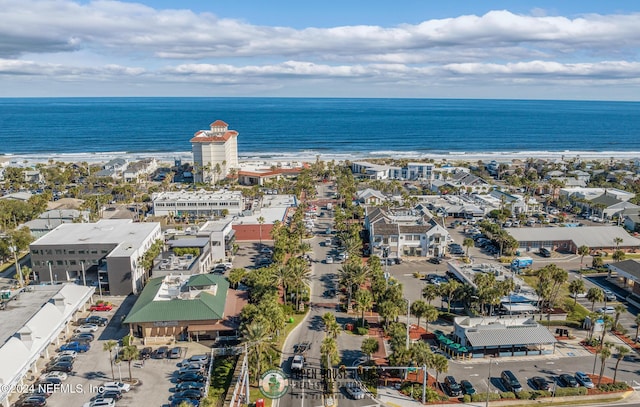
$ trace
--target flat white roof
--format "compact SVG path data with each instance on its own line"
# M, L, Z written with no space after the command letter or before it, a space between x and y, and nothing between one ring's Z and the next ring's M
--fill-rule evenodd
M222 201L228 201L241 200L243 199L241 191L229 191L225 190L209 191L202 189L198 191L186 191L188 190L162 192L154 194L152 198L154 203L159 202L199 202Z
M584 245L591 248L602 247L612 247L616 246L614 238L621 238L623 240L619 247L636 247L640 246L640 239L634 237L628 234L622 227L614 226L584 226L580 227L552 227L530 228L516 228L508 229L508 233L519 242L536 241L573 241L577 247Z
M62 224L30 245L33 247L50 245L54 246L65 245L100 244L111 244L118 245L122 243L130 243L134 246L139 246L160 224L156 222L135 223L130 219L104 219L94 223L76 223Z

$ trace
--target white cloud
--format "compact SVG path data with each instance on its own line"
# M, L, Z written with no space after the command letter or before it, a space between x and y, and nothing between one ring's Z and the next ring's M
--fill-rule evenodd
M189 10L159 10L140 4L106 0L83 4L68 0L0 0L0 59L0 84L28 77L41 77L53 81L118 82L122 80L154 83L211 83L286 87L290 83L300 86L301 80L338 81L345 83L394 84L428 90L427 86L453 84L464 86L479 81L488 85L498 83L562 83L566 85L589 83L620 83L637 84L638 71L637 50L640 45L640 13L621 15L584 15L576 17L552 16L545 10L533 9L530 15L518 15L505 10L491 11L481 16L465 15L389 27L366 25L296 29L288 27L257 26L243 21L218 17L211 13L195 13ZM81 59L83 55L96 56L91 59Z

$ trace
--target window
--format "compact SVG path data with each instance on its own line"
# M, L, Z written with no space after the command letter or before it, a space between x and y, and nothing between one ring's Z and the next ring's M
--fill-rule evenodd
M62 254L62 250L60 249L56 249L55 252L56 255L60 255Z
M68 254L75 254L75 250L68 250Z
M56 265L61 266L65 265L63 264L65 263L61 260L57 260L56 263Z
M69 265L75 265L77 264L76 260L69 260Z

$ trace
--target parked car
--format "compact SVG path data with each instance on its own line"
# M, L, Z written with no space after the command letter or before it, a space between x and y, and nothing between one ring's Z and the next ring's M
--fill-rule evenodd
M58 349L62 352L63 351L74 351L79 353L83 353L88 351L90 349L90 345L87 343L74 342L70 342L68 343L63 345Z
M59 378L55 377L51 377L47 378L40 378L35 384L35 389L40 391L41 390L47 392L49 391L53 393L54 388L61 385L63 381ZM53 373L64 373L62 372L50 372ZM45 395L47 397L49 396Z
M96 399L98 400L90 401L88 402L83 405L83 407L115 407L115 400L113 399Z
M603 291L606 301L616 301L617 299L615 293L610 290L606 289L603 290Z
M90 311L110 311L114 308L113 307L111 304L101 303L102 304L97 304L93 305L90 307Z
M77 354L77 352L76 351L68 350L66 351L62 351L58 353L57 357L61 357L68 356L74 359L76 358Z
M150 347L146 347L142 349L140 353L140 358L143 360L149 359L151 356L153 352L152 348Z
M73 371L73 363L67 362L60 362L53 364L54 365L47 366L45 370L47 373L57 371L68 373Z
M224 274L227 270L228 269L224 266L219 264L220 265L216 265L211 271L212 273L219 274Z
M581 385L587 388L595 388L594 384L591 379L586 373L582 372L578 371L580 372L576 372L575 377L576 381Z
M565 373L560 375L559 375L558 379L560 384L564 387L579 387L579 385L576 379L572 375Z
M183 350L179 347L173 347L168 353L167 358L172 359L179 359L181 355L182 351Z
M84 324L92 324L100 326L104 326L107 325L108 321L109 321L108 318L102 317L95 315L91 315L93 316L90 316L84 320Z
M467 380L462 380L460 383L461 386L464 394L468 395L472 395L476 393L476 391L472 384L472 383Z
M551 257L551 251L548 249L543 247L539 249L539 254L543 257Z
M71 356L58 356L54 358L49 362L48 361L47 365L53 365L53 364L62 362L69 363L73 363L75 360L76 359Z
M189 390L184 390L177 393L175 393L173 397L182 399L183 398L199 400L203 397L203 393L204 392L199 389L187 389Z
M186 372L188 373L183 373L178 375L177 377L177 381L178 383L185 382L204 382L206 378L202 375L197 373L190 372Z
M103 391L111 391L128 392L130 389L130 384L116 381L112 381L110 382L105 382L102 386Z
M462 395L462 389L453 376L446 376L444 380L444 385L450 397L458 397Z
M196 362L205 365L209 363L209 355L205 354L196 354L198 355L193 355L187 360L190 362Z
M169 349L167 346L161 346L152 352L151 358L156 359L162 359L166 357L168 353Z
M46 403L46 398L43 396L30 395L19 400L14 405L14 406L19 407L37 407L46 406L47 402Z
M506 370L501 372L501 378L507 390L514 392L518 392L522 391L522 387L520 383L514 374L510 370Z
M201 382L181 382L176 385L174 390L177 392L181 392L181 391L194 389L198 390L203 391L204 389L205 384Z
M92 342L95 338L93 334L87 333L79 333L74 335L70 338L69 342L77 341L78 342Z
M333 264L334 260L332 256L331 255L327 255L329 256L326 256L325 263L328 264Z
M112 399L116 401L120 400L123 397L121 392L112 390L108 390L110 391L103 391L99 393L90 400L93 401L101 399L108 399L108 398Z
M549 390L549 384L545 378L538 376L536 376L531 379L532 387L533 387L537 390Z
M178 375L189 373L203 374L204 372L204 367L203 367L199 365L186 365L188 366L181 367L178 371Z
M85 324L75 329L74 332L79 333L90 333L95 332L97 331L99 327L97 325L93 324Z
M430 257L428 261L433 264L440 264L442 263L442 259L439 257Z
M596 311L597 313L606 314L615 314L616 312L614 307L612 306L608 306L600 308Z
M348 383L348 384L345 388L346 393L352 398L356 400L360 400L365 398L365 394L364 392L357 384L353 383Z
M53 372L46 373L40 377L39 381L44 381L50 379L58 379L62 381L66 380L68 377L67 373L60 371L51 371Z

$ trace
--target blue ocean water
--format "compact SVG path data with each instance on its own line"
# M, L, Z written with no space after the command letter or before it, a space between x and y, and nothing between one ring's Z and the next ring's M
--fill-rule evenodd
M240 133L237 145L241 158L277 157L283 155L356 157L371 156L426 156L438 154L469 153L534 155L541 152L589 152L610 155L616 152L640 152L640 102L626 102L506 100L393 99L258 98L19 98L0 100L0 154L33 155L87 153L166 153L191 151L189 139L216 119L223 120Z

